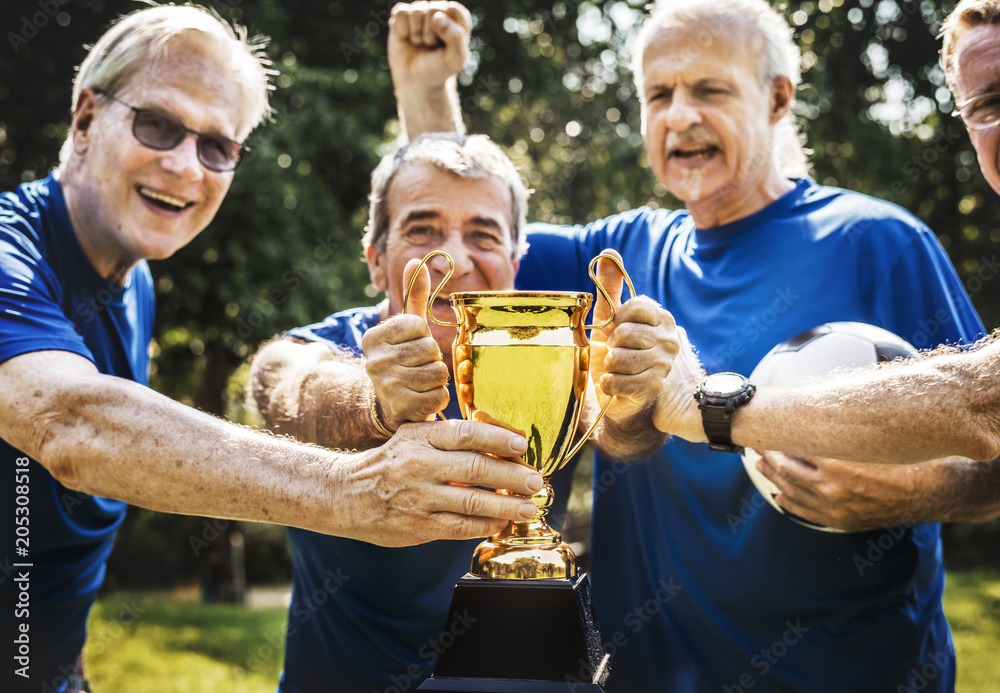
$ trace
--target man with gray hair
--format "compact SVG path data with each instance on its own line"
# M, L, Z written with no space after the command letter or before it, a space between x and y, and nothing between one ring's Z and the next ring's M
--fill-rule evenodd
M514 167L499 148L482 135L423 134L381 161L372 176L370 222L363 243L373 286L388 295L380 305L338 312L318 324L296 329L262 347L252 362L251 385L256 406L271 430L327 446L370 447L381 444L409 419L400 417L417 408L461 420L452 373L453 327L428 326L425 316L431 285L441 282L449 268L445 259L436 255L422 271L403 316L403 290L421 259L432 250L445 250L454 261L454 273L430 310L441 322L455 319L445 295L460 291L510 290L524 249L523 224L528 192ZM420 683L432 670L454 585L467 571L477 542L435 542L412 548L387 548L290 527L294 571L285 663L279 690L290 692L325 691L333 679L344 691L403 690ZM336 598L312 607L306 606L334 570L344 569L352 578L338 585ZM564 469L553 482L561 487L552 516L562 517L569 491L569 469ZM352 364L364 350L368 377L342 379L345 362ZM621 276L604 268L601 278L621 281ZM358 417L342 410L352 401Z
M828 511L839 505L840 528L871 533L823 534L795 525L765 505L735 456L729 428L732 411L752 398L753 390L741 377L708 378L699 385L708 447L674 439L642 461L626 465L600 452L596 459L591 572L605 646L617 659L614 691L948 691L954 686L954 653L941 602L944 580L938 521L974 519L991 508L973 472L958 460L939 461L905 469L881 465L827 466L812 490L817 505ZM763 0L676 0L653 5L634 50L645 145L652 171L687 210L636 209L579 228L532 224L516 284L531 290L581 289L586 279L586 260L602 247L619 249L639 291L667 307L695 344L709 373L750 371L772 345L824 322L844 319L879 325L911 341L931 341L923 326L938 325L934 340L972 342L984 331L954 270L930 229L900 208L855 193L817 185L802 174L801 147L791 128L779 125L790 115L800 64L789 25ZM411 81L396 88L411 133L452 127L446 103L431 107L442 85ZM639 413L651 430L668 413L666 399ZM947 482L961 501L941 503L936 489ZM614 382L605 377L599 384L612 395ZM418 123L411 112L438 115Z
M5 655L0 690L20 693L84 688L74 677L86 633L87 616L103 580L106 561L128 502L157 510L277 523L397 546L445 538L472 538L500 530L508 520L534 514L534 504L478 488L486 486L530 494L543 486L532 470L488 456L510 457L527 449L525 438L489 425L467 422L403 427L385 446L355 456L291 442L228 424L146 389L155 295L146 260L168 257L191 240L212 220L232 181L247 135L267 114L268 75L261 40L252 41L208 11L194 6L157 6L126 15L99 40L80 68L74 91L71 129L56 172L0 196L0 458L8 471L0 547L0 631Z

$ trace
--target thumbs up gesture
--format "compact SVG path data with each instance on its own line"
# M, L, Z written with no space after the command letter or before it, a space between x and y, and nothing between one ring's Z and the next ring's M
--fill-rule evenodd
M389 430L394 431L404 423L428 420L447 406L449 399L447 388L449 370L443 360L437 343L432 335L425 316L431 288L430 275L426 266L422 266L410 294L406 312L392 317L367 331L361 340L366 359L365 367L374 389L378 411L382 421ZM421 261L414 258L405 266L402 281L405 288Z
M597 266L597 277L608 293L614 307L614 322L602 329L595 329L592 334L591 363L591 377L595 384L599 402L603 406L609 396L618 396L607 412L608 418L620 422L639 413L657 399L670 372L679 347L678 329L671 314L647 296L638 296L621 303L624 276L612 262L602 259ZM594 318L596 324L606 321L612 312L604 297L600 295L595 306ZM603 252L621 258L616 251L609 249Z

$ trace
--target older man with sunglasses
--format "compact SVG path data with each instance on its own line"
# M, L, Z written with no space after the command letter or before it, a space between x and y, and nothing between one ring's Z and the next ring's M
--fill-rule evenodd
M534 515L534 504L481 488L504 488L526 495L541 488L542 479L528 468L488 456L511 457L527 449L525 438L491 426L463 421L406 426L381 448L354 456L247 431L171 401L146 388L155 294L146 260L168 257L195 237L214 217L231 183L248 132L267 115L267 73L261 45L199 7L158 6L134 12L110 28L80 67L74 90L71 128L56 172L0 196L0 461L7 469L0 523L0 626L4 666L0 687L5 693L86 689L73 675L86 634L86 618L103 580L106 559L128 502L159 510L265 521L392 546L491 534L511 520Z

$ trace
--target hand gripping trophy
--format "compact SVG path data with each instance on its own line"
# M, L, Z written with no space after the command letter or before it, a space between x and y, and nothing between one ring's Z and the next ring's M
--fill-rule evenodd
M574 444L589 379L590 343L585 330L605 328L615 319L612 301L593 271L603 257L617 264L634 298L634 287L617 257L601 253L590 262L589 274L611 309L610 318L598 325L584 324L594 297L584 292L471 291L450 294L457 323L441 322L428 310L428 317L439 325L458 328L453 348L455 381L462 415L467 419L497 424L525 434L529 448L521 458L545 479L545 486L531 498L539 510L531 520L513 522L476 548L469 573L457 584L449 614L470 614L477 623L439 656L433 677L420 686L421 691L476 691L535 692L562 690L571 682L576 690L603 691L611 671L594 615L587 576L577 573L573 551L544 519L553 500L549 477L578 452L614 400L610 397L588 431ZM436 249L423 258L422 265L438 254L455 267L448 253ZM452 274L450 270L430 297L429 307ZM535 637L524 638L525 622L534 623ZM404 313L413 283L412 278L404 299Z

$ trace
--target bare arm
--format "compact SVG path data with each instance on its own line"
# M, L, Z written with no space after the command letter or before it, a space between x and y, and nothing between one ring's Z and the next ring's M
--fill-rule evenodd
M362 360L339 354L324 344L290 338L274 339L260 348L251 363L250 385L253 402L269 430L292 436L298 440L328 447L365 450L382 444L388 439L374 427L368 404L371 385Z
M760 386L752 401L733 414L733 441L739 445L760 450L783 450L792 453L882 463L905 464L957 455L985 462L1000 456L1000 340L995 340L974 352L934 355L921 361L884 366L789 387ZM692 394L700 378L695 368L677 369L676 362L698 363L685 339L653 416L658 428L693 442L706 442L700 415Z
M478 537L501 529L507 519L521 518L522 500L473 488L480 485L529 493L541 486L541 479L528 469L471 450L511 457L526 449L526 441L505 431L462 421L404 427L388 444L369 452L350 455L299 444L232 425L172 401L136 383L99 373L88 360L65 351L27 353L0 364L0 436L41 463L59 482L74 489L164 511L271 522L388 545L414 544L439 538ZM524 513L534 513L534 504L525 503ZM469 487L452 486L449 481L473 484Z
M825 380L790 389L761 388L750 404L735 414L733 436L737 443L758 449L775 449L876 462L904 463L953 455L984 461L1000 456L1000 341L995 341L974 352L938 355L913 363L857 373L845 378Z
M458 3L441 1L429 2L422 1L408 4L400 3L393 6L390 24L388 51L390 69L395 89L403 140L408 140L426 132L464 132L457 90L457 76L468 61L471 17L467 9Z

